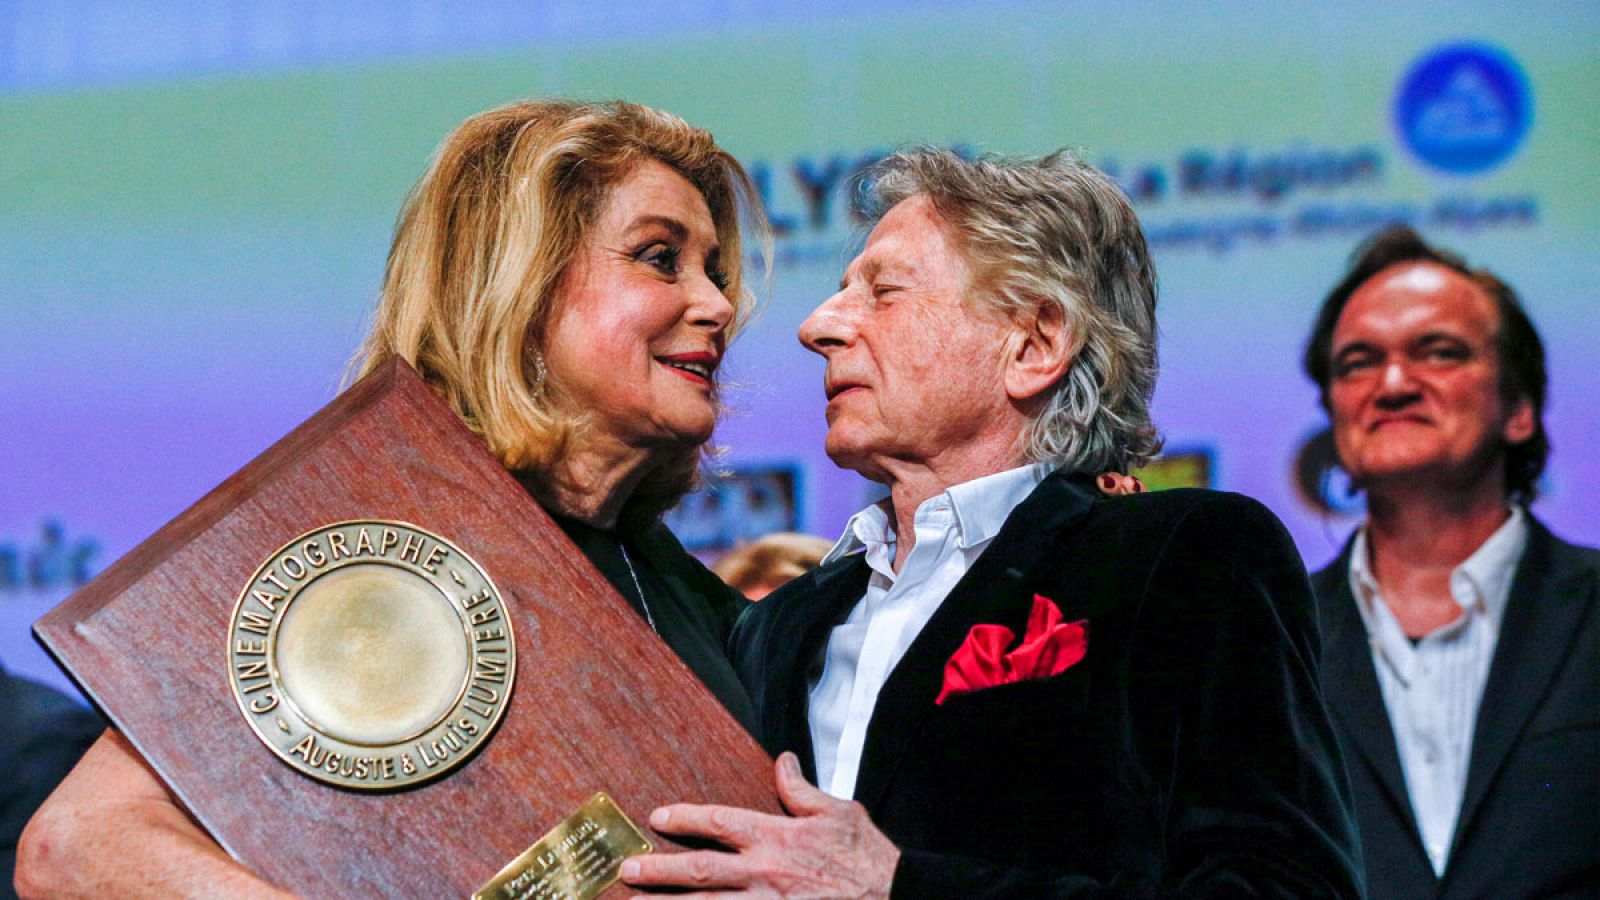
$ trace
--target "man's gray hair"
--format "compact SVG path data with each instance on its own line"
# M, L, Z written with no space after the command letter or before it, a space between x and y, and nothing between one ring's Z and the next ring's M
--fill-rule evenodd
M1161 439L1150 419L1150 403L1158 372L1155 326L1156 277L1138 220L1125 196L1108 177L1064 150L1038 159L985 156L970 161L946 150L914 149L893 155L862 173L860 200L874 223L899 202L921 194L927 197L956 236L974 276L972 301L1027 321L1046 303L1057 308L1064 319L1073 360L1025 435L1025 455L1032 461L1051 462L1068 471L1125 471L1148 462L1160 449Z

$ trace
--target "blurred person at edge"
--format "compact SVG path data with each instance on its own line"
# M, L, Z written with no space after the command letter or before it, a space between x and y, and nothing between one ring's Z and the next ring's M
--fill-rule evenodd
M361 353L363 375L397 356L412 364L498 456L614 586L739 721L752 728L752 708L724 652L727 632L745 601L687 554L661 523L660 515L691 487L719 411L716 376L725 347L753 302L742 271L741 210L766 234L746 172L709 134L665 113L631 103L520 102L472 117L447 137L400 213L375 322ZM274 896L279 893L233 861L192 823L120 735L111 730L97 743L29 825L20 849L17 885L23 896Z
M44 800L105 729L105 724L96 714L48 686L11 674L0 666L0 774L0 887L0 898L14 897L12 882L18 841L25 824Z
M752 601L760 600L774 590L818 565L832 546L826 539L796 532L774 532L749 542L739 544L711 566L713 572Z
M1366 499L1366 519L1331 565L1312 576L1320 607L1328 701L1349 761L1372 898L1600 897L1600 553L1554 537L1528 510L1550 448L1543 422L1547 378L1541 339L1509 285L1400 226L1380 232L1357 250L1348 273L1323 302L1303 359L1328 414L1340 464Z
M943 151L897 154L867 174L875 226L840 286L801 326L801 341L825 358L829 457L889 487L889 498L856 514L825 563L750 607L734 629L734 662L749 689L788 816L678 803L652 812L656 831L709 838L731 849L637 856L622 863L621 878L637 887L681 885L711 897L1358 897L1360 864L1348 783L1318 682L1315 607L1304 568L1283 526L1261 505L1240 495L1194 489L1102 497L1092 473L1138 465L1160 446L1148 409L1156 378L1155 275L1134 210L1107 177L1063 153L1037 160L965 159Z

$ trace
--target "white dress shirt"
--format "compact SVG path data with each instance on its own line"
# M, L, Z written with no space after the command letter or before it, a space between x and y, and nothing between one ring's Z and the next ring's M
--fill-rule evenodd
M1365 528L1358 532L1351 553L1350 584L1366 627L1383 699L1395 738L1408 795L1425 849L1436 875L1443 874L1461 807L1478 711L1509 595L1513 574L1527 542L1527 527L1522 509L1514 507L1510 518L1450 575L1450 591L1463 612L1459 618L1429 633L1413 645L1382 597L1370 564Z
M915 543L897 575L892 567L897 539L887 500L854 514L823 564L862 549L871 572L866 594L843 623L831 631L821 675L810 688L809 722L820 789L836 797L849 800L854 794L866 733L880 690L914 640L949 593L993 539L1009 515L1053 469L1045 464L1034 464L982 477L953 487L919 505L914 515Z

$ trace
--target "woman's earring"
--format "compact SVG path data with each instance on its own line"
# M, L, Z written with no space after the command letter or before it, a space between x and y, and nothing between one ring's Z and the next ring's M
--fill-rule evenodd
M528 356L533 366L534 372L534 386L535 392L542 392L547 378L547 369L541 353L537 348L529 347Z

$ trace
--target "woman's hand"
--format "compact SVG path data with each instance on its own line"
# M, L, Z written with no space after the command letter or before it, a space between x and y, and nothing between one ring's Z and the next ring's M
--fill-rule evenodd
M1108 496L1122 496L1146 491L1145 485L1136 477L1112 471L1108 471L1097 478L1096 483L1101 492Z
M109 729L89 750L28 823L18 844L15 885L20 897L162 897L286 898L292 896L275 889L235 862L188 817L120 734Z

